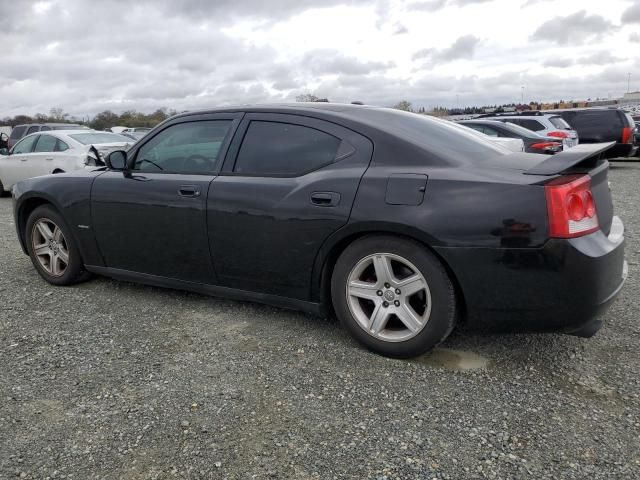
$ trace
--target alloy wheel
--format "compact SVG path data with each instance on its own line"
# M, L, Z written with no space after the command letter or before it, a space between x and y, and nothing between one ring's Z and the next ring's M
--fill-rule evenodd
M40 218L34 223L31 238L32 248L34 255L43 269L50 275L56 277L62 276L65 272L69 264L69 252L67 243L61 229L52 221L46 218Z
M387 253L375 253L360 260L351 271L347 279L346 290L347 301L351 314L360 326L370 335L378 339L389 342L405 341L417 336L427 323L431 313L431 294L425 277L410 261L398 255Z

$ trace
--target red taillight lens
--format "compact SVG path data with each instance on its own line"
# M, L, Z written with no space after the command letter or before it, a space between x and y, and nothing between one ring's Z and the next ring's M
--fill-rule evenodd
M569 134L567 132L559 131L553 131L546 134L546 135L550 137L560 138L562 139L569 138Z
M633 137L633 129L629 127L625 127L624 129L623 127L622 139L622 143L624 144L628 143L632 143Z
M545 192L549 222L549 231L550 237L561 238L575 238L598 230L599 226L595 204L591 190L591 181L588 175L579 176L568 176L557 179L545 185Z
M562 144L557 142L539 142L541 143L536 143L531 145L531 148L543 150L546 149L556 150L561 148Z

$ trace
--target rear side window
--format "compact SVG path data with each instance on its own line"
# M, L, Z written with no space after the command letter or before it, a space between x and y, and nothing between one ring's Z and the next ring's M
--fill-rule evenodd
M54 149L55 152L61 152L65 151L69 149L69 146L63 141L59 139L58 138Z
M39 135L34 135L25 138L16 144L12 151L13 154L18 154L31 153L34 145Z
M527 119L520 119L518 123L519 125L523 126L523 127L536 132L539 131L544 130L545 128L541 123L535 120Z
M40 126L31 126L27 131L26 135L37 132L40 130Z
M49 131L52 129L48 126L42 126L40 130L41 131Z
M16 126L12 131L10 137L10 139L15 140L21 138L25 135L24 134L27 128L26 126Z
M549 121L553 124L553 126L559 129L571 129L570 125L561 117L559 116L555 116L553 117L549 117Z
M56 138L49 135L40 135L36 145L35 144L34 152L54 152L57 140Z
M332 163L336 156L341 140L327 133L308 127L286 123L259 121L252 121L249 125L236 161L234 171L241 174L250 175L273 176L295 176L302 175Z

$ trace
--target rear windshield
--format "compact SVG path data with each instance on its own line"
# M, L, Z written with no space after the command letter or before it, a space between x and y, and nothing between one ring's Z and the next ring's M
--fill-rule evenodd
M559 116L555 116L553 117L549 117L550 122L557 128L560 129L570 130L571 129L570 125L561 117Z
M389 109L365 108L349 110L349 115L355 117L360 121L376 128L381 128L385 131L444 158L454 158L462 161L490 159L500 155L505 155L509 153L507 149L499 147L490 141L463 127L452 122L425 115Z
M16 126L12 131L9 138L14 139L21 138L24 134L25 131L27 127L25 126Z
M114 143L125 142L131 142L131 139L122 135L112 133L104 132L91 132L93 133L70 134L69 136L75 140L85 145L96 144Z

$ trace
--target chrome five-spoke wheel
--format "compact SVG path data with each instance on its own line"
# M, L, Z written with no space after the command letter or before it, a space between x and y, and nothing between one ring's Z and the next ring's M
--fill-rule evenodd
M69 264L69 250L67 242L61 229L51 220L47 218L40 218L34 223L31 236L32 247L33 253L41 267L50 275L56 277L63 276Z
M347 302L350 312L361 328L375 338L389 342L399 342L408 340L418 335L428 322L431 314L431 293L426 279L413 263L399 255L388 253L375 253L362 258L349 273L346 288Z

